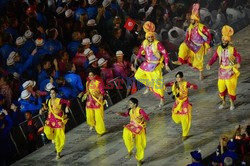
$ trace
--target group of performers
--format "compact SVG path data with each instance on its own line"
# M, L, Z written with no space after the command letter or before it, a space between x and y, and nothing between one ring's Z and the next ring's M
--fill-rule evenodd
M188 98L188 89L198 89L197 85L191 83L183 79L184 75L181 71L175 75L176 80L168 83L163 83L162 69L165 65L166 70L170 71L168 64L168 54L161 43L155 39L155 25L151 22L147 21L143 27L146 34L143 42L139 50L135 63L136 65L138 57L145 56L145 60L137 70L135 74L135 78L146 86L146 94L150 89L160 100L159 108L164 105L164 92L167 87L171 87L172 93L175 100L172 110L172 118L174 122L182 125L182 137L184 141L187 137L191 126L191 117L192 106ZM241 57L231 43L231 38L234 33L233 27L226 25L222 28L222 42L217 48L214 54L206 66L209 71L211 65L219 58L218 86L219 95L223 103L219 106L219 110L225 108L226 104L226 94L228 94L230 99L230 111L235 108L234 103L236 96L237 79L240 73L238 69L240 68ZM200 23L199 10L199 4L194 4L191 17L191 23L187 30L185 41L179 46L178 61L172 62L175 64L188 64L194 68L199 70L200 74L200 79L203 79L203 65L204 57L210 48L211 36L208 29L204 25ZM132 97L129 101L129 108L127 112L123 113L120 112L116 114L125 117L130 116L130 123L124 127L123 134L123 139L128 152L128 157L131 157L134 146L136 147L136 153L137 165L141 165L144 157L144 150L146 147L146 121L149 121L149 117L145 111L138 106L138 100ZM100 137L106 132L104 121L104 99L105 93L103 83L99 76L93 70L89 70L88 80L86 84L86 91L80 95L86 102L86 111L87 123L90 127L90 131L94 128ZM67 118L61 108L62 104L66 104L66 111L70 104L68 101L56 97L56 89L50 90L51 98L46 103L45 109L49 111L48 119L47 119L44 131L48 139L53 140L57 153L57 157L59 160L65 141L65 135L64 131Z

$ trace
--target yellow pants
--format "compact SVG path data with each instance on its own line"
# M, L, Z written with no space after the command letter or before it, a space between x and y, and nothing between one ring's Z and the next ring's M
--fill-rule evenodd
M226 94L228 93L228 94L233 101L236 99L236 90L238 77L237 77L235 73L230 79L222 80L224 79L218 79L218 86L219 96L223 99L224 99Z
M204 58L203 58L206 53L206 49L204 45L202 45L202 46L197 53L195 53L189 48L185 42L184 42L180 45L179 50L178 57L180 62L183 63L186 61L188 63L193 67L199 70L199 71L203 71L203 62Z
M86 108L87 124L90 126L95 127L95 129L98 134L102 134L106 132L106 130L104 122L104 110L102 106L101 108L97 109Z
M174 122L178 124L181 123L182 127L182 136L188 136L189 131L191 126L191 115L192 107L190 104L188 107L188 113L186 114L179 114L172 112L172 118Z
M44 129L44 133L45 133L47 138L50 140L54 140L55 144L55 148L57 153L60 153L62 150L65 144L65 133L64 128L52 128L48 126L45 126Z
M150 89L157 97L164 98L164 89L163 85L162 68L162 64L160 64L154 69L156 70L150 71L145 71L140 68L139 67L135 74L135 78Z
M146 147L146 138L145 129L143 129L143 130L140 134L136 135L133 135L131 131L128 129L124 127L123 134L123 139L126 147L128 151L128 153L131 153L134 147L134 139L132 138L135 138L136 152L136 159L139 161L143 159L144 157L144 150Z

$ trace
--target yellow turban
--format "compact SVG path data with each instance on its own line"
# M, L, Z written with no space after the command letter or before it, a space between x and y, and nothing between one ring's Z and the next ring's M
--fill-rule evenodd
M230 42L231 41L231 37L234 33L234 32L233 28L227 25L223 26L221 33L222 31L222 40L229 41Z
M155 27L154 23L153 23L149 21L148 21L144 23L143 28L146 33L149 32L154 32L155 31Z
M192 10L191 19L198 21L200 21L199 10L200 5L198 3L194 3L196 4L193 4Z

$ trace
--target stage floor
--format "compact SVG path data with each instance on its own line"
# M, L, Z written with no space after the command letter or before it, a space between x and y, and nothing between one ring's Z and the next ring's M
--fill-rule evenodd
M245 125L250 124L250 43L250 25L236 34L233 39L234 45L242 57L241 72L238 83L236 109L232 111L229 110L229 100L227 109L219 110L218 108L220 101L217 90L217 77L218 61L213 65L210 71L204 70L205 79L199 83L198 76L198 72L185 65L179 67L164 76L166 82L174 80L174 75L179 71L183 71L186 80L198 84L198 90L190 90L190 101L193 105L192 118L192 123L190 131L190 137L183 142L181 139L181 126L174 123L171 117L171 109L174 101L167 93L165 94L167 104L161 109L157 108L158 102L152 94L142 95L144 89L132 96L139 98L139 105L149 114L151 119L147 126L147 146L145 153L144 165L149 166L184 166L191 163L190 152L199 148L204 158L215 151L218 144L218 139L221 134L232 135L237 125ZM48 144L17 162L13 164L17 166L28 165L35 165L48 166L61 165L59 166L74 165L115 166L122 165L131 166L136 165L136 161L134 157L130 159L125 159L127 152L123 142L122 135L123 126L129 122L129 118L119 117L114 114L114 112L119 112L126 109L128 104L128 98L105 110L105 121L108 133L102 137L98 138L95 131L89 132L88 126L84 123L67 133L65 147L62 153L62 158L58 161L54 160L56 155L53 144ZM207 63L212 54L206 56L205 62Z

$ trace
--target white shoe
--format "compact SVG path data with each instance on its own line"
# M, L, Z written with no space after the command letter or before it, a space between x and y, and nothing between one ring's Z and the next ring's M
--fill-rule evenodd
M61 157L60 153L57 153L56 158L56 160L59 160Z
M231 105L230 107L230 111L234 110L235 108L235 106Z
M161 109L163 106L163 104L159 104L158 107L159 108Z
M89 131L92 131L93 130L93 126L90 126Z
M219 107L220 110L225 108L225 105L221 104Z
M147 87L143 94L147 94L149 91L149 89Z

